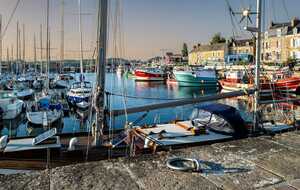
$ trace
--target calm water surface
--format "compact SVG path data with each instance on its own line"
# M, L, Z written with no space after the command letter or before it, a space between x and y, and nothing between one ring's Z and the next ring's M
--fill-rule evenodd
M157 103L161 103L178 99L198 97L219 93L217 89L204 90L197 87L178 87L175 85L171 86L161 82L136 82L132 79L120 76L113 73L106 73L106 91L111 92L117 95L122 95L127 94L127 98L120 96L109 96L111 109L121 109ZM175 119L187 119L192 112L193 106L181 106L181 107L162 109L149 112L145 118L136 125L139 125L161 123L165 123ZM24 114L13 120L6 120L2 122L0 129L1 135L8 135L14 137L19 137L31 135L36 135L44 131L44 129L35 128L31 128L27 126L26 118ZM63 127L58 131L61 133L74 133L87 131L91 125L91 121L82 119L76 114L70 114L72 115L63 118ZM112 119L110 125L115 129L123 128L126 121L133 122L145 113L137 113L126 116L120 116ZM245 101L233 99L221 100L221 102L231 105L243 111L247 111L247 105ZM94 82L95 80L95 74L86 74L86 80ZM140 98L133 98L135 97L142 97Z

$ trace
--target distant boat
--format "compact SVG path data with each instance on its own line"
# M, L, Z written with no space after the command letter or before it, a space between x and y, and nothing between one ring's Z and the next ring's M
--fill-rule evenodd
M178 83L179 86L186 86L205 87L217 87L218 84L215 70L209 69L199 69L199 70L192 71L194 70L182 71L173 71L175 78Z
M33 97L34 93L34 90L30 89L23 89L25 90L21 90L16 93L16 94L18 98L23 100L27 100Z
M27 112L26 115L27 118L30 123L36 126L46 126L44 127L50 126L55 122L61 119L63 114L61 110L58 111L56 110L52 111L45 111L31 112ZM54 127L56 127L55 125Z
M254 78L246 72L244 71L227 71L226 74L225 79L218 80L222 88L226 91L230 91L247 90L255 87L254 80ZM271 80L268 79L264 77L260 77L260 95L263 96L270 96L275 88L272 84Z
M92 86L91 82L83 81L85 82L75 82L71 87L67 94L67 100L71 106L77 107L83 109L83 107L85 107L86 110L88 108L84 106L88 104L90 104L92 92ZM85 102L86 103L81 103L81 102Z
M116 75L121 75L125 73L125 68L123 64L120 64L117 68L116 73L118 74Z
M75 78L72 75L68 74L62 74L58 75L54 81L55 87L58 88L68 88L73 84L71 83L75 82Z
M163 81L165 80L165 76L164 72L160 69L156 68L145 68L143 69L136 69L134 72L135 80L138 81Z
M7 92L0 92L0 107L2 111L2 119L13 119L17 117L22 111L22 110L24 107L24 102L21 100L17 99L17 98L13 93Z

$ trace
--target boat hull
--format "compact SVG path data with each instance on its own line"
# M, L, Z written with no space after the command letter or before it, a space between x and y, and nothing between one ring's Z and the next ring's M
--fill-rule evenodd
M162 73L156 73L140 70L136 70L134 74L136 82L137 81L164 81L165 77L164 79L164 74Z
M218 83L217 84L217 79L216 77L198 76L189 72L174 72L175 78L179 86L187 86L204 87L217 87Z
M277 91L286 92L296 92L299 87L300 83L300 78L298 77L288 77L290 78L283 79L276 81L275 86Z

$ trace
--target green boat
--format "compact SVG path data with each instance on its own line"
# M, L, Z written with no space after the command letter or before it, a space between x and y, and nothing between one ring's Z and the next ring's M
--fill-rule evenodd
M204 70L192 71L175 71L173 72L176 80L177 81L179 86L188 86L201 87L210 88L217 87L218 83L218 82L215 70L211 70L203 69Z

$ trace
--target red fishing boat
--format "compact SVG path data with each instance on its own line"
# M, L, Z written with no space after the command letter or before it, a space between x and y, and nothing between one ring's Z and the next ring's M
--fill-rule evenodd
M138 69L134 71L135 79L137 81L163 81L165 78L165 74L160 69L156 68L147 68L143 69Z
M292 76L290 77L289 77L282 79L277 80L275 83L276 90L280 91L281 92L296 92L298 88L299 90L300 81L300 77Z
M226 78L221 80L219 80L219 82L223 90L224 89L226 91L231 91L244 90L254 88L254 82L253 77L252 77L245 72L241 71L232 71L226 73ZM272 85L271 81L264 77L261 77L260 82L260 88L261 96L267 95L265 96L270 96L272 92L272 89L274 89L274 85Z

